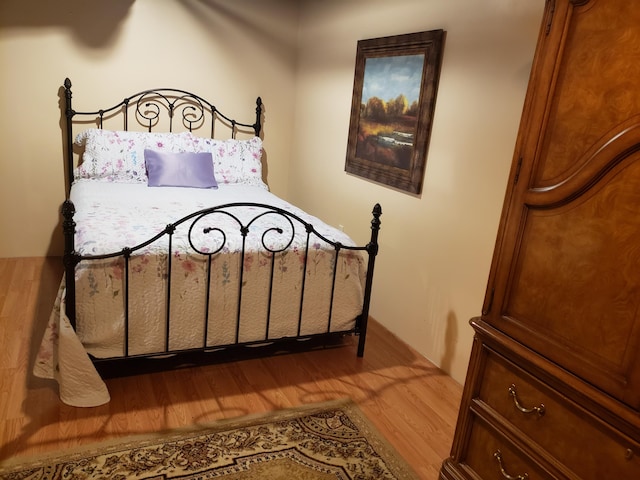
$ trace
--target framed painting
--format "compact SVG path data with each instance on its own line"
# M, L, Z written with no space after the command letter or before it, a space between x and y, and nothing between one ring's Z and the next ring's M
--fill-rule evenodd
M445 31L441 30L423 32L358 41L345 171L416 195L421 193L439 78Z

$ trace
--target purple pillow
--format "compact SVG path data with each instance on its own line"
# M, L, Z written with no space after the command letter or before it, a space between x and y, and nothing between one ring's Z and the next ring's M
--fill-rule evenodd
M148 187L168 187L218 188L214 175L212 156L211 152L187 152L183 153L163 152L145 149L144 154L148 178Z

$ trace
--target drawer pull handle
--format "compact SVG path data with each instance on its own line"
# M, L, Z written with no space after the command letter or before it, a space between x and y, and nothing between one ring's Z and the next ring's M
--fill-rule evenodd
M513 398L514 403L517 409L521 412L525 414L537 413L539 416L543 416L546 410L544 404L530 408L523 407L520 403L517 397L516 387L514 383L508 389L509 393Z
M505 470L502 461L502 454L500 450L498 450L494 453L494 457L498 463L503 477L508 480L528 480L528 475L529 474L525 473L521 475L513 476L508 474Z

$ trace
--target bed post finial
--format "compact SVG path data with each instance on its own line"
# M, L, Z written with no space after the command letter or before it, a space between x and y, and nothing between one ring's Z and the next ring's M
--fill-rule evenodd
M376 231L376 234L378 230L379 231L381 223L380 218L382 214L382 210L381 205L378 203L374 205L372 212L373 216L371 229ZM377 239L377 234L376 237Z
M260 136L261 130L262 108L262 102L261 97L257 97L256 104L256 122L253 127L254 128L255 136Z

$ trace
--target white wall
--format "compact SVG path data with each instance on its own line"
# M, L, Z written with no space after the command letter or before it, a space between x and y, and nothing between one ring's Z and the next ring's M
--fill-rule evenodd
M544 4L543 0L446 0L360 0L320 2L304 0L300 18L297 89L290 192L293 201L332 224L341 224L360 244L369 238L370 210L377 201L382 205L383 211L371 315L462 383L466 372L473 334L467 320L480 312L516 136ZM423 191L420 196L407 194L344 172L357 40L443 28L447 34Z
M220 110L239 120L255 121L255 97L262 96L265 107L265 145L269 184L275 193L286 196L289 179L290 141L293 116L293 97L298 7L295 0L182 0L59 0L52 2L33 0L3 0L0 4L0 139L3 148L0 158L0 257L58 255L63 251L58 209L64 198L62 143L58 91L66 76L72 80L74 109L94 110L116 104L126 96L148 88L172 87L190 90L213 101Z

